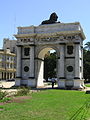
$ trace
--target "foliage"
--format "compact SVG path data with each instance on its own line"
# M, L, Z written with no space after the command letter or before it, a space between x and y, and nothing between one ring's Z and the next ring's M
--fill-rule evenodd
M30 89L31 88L27 87L21 86L23 87L19 87L15 95L16 96L21 96L28 95L30 91Z
M45 56L44 63L44 77L47 81L48 78L56 77L56 52L52 53L50 53L50 56L49 54L46 58Z
M88 117L90 117L90 110L89 106L90 106L89 102L90 96L89 94L85 94L85 92L78 91L54 90L46 90L44 91L32 93L32 99L25 100L25 102L21 103L12 103L3 106L3 111L0 111L0 120L19 120L84 120ZM76 119L73 119L74 118Z
M86 43L84 48L89 51L90 51L90 42L88 42Z
M84 75L84 79L89 81L90 83L90 51L89 51L85 49L83 51L83 64L84 70L83 68L84 73L83 71Z
M0 100L2 100L7 96L7 92L5 90L4 92L0 90Z
M9 97L5 97L1 100L0 101L1 102L6 102L11 100L13 98Z

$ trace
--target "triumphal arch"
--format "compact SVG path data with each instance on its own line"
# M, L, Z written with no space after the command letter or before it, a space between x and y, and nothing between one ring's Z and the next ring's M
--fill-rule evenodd
M42 23L42 24L38 26L18 27L18 32L15 36L17 39L17 67L16 80L15 82L16 86L25 85L33 87L38 87L43 86L43 71L44 57L45 55L48 51L53 49L56 50L57 58L57 71L58 87L61 88L72 87L70 88L77 89L82 88L84 87L83 70L83 41L85 38L83 31L79 22L71 23L61 23L57 22L59 23L51 23L53 24L47 23Z

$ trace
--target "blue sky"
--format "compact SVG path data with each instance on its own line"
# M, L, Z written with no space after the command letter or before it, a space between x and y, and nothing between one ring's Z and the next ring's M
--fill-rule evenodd
M80 22L85 34L86 38L87 39L83 42L85 43L89 41L90 41L90 22L89 24L90 20L90 0L0 0L0 48L2 48L3 44L3 38L7 38L14 39L12 35L17 33L17 27L20 26L30 26L32 25L37 26L44 20L48 19L50 15L52 12L56 12L59 18L58 17L58 21L60 21L64 23Z

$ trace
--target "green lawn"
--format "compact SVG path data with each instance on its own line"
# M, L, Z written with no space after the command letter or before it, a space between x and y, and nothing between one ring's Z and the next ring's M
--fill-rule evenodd
M86 87L90 87L90 84L85 84Z
M53 89L55 90L45 90L40 92L34 93L31 94L32 98L28 100L24 100L26 101L22 103L9 103L0 107L4 109L1 111L0 112L0 120L88 120L84 118L89 118L90 111L89 106L90 108L90 94L85 94L85 92L78 91L62 90L57 90Z

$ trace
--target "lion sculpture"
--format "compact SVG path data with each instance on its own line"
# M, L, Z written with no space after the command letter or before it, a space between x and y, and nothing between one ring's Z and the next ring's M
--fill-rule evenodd
M55 23L59 23L61 22L56 22L58 18L57 14L55 12L51 14L49 20L46 20L41 23L41 25L46 24L51 24Z

